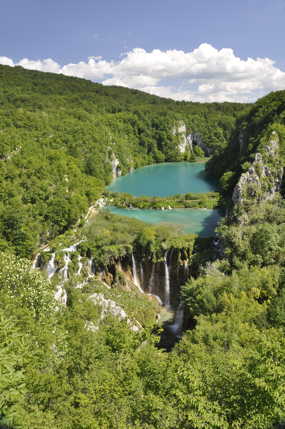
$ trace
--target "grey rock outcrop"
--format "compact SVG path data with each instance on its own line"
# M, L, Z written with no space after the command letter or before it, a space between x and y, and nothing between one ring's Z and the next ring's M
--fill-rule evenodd
M122 173L120 165L120 161L119 161L116 156L112 151L111 159L112 175L113 179L117 179L116 178L121 176Z
M276 192L280 190L283 174L283 168L279 159L279 140L277 134L273 132L267 144L263 148L263 154L257 152L252 163L246 172L241 175L239 180L234 189L232 199L234 205L243 205L247 202L257 202L271 200L275 197Z
M211 148L208 147L203 141L202 136L198 133L193 133L189 135L188 134L188 139L191 139L192 143L192 149L193 147L193 146L197 146L201 148L205 154L206 156L210 156L212 153L213 152Z
M137 321L133 322L129 319L126 313L123 308L119 306L116 302L110 299L105 298L105 296L101 293L93 293L89 298L95 305L99 305L101 308L101 314L100 319L102 320L110 314L111 315L119 319L120 320L125 320L132 331L138 331L142 328L141 327Z
M184 154L186 152L188 145L188 143L186 133L186 126L184 122L183 121L179 121L173 128L172 132L174 136L177 136L178 140L178 150L180 154Z
M173 128L172 132L174 136L177 136L178 140L178 150L180 154L184 154L188 152L193 153L194 146L198 146L202 149L206 156L210 156L212 153L212 149L207 146L203 141L202 136L198 133L192 132L194 133L187 134L187 129L185 124L183 121L179 121Z

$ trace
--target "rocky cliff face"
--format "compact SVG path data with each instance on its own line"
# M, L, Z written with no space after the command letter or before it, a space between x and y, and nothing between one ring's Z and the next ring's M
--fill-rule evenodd
M122 172L120 165L120 161L117 159L116 155L112 152L111 158L112 174L112 178L115 179L121 176Z
M206 156L210 156L212 154L212 150L203 142L202 136L198 133L192 132L194 133L187 134L187 129L185 124L183 121L179 121L174 127L172 131L173 135L177 136L178 140L178 149L180 154L193 153L193 149L196 145L202 149Z
M188 280L190 273L190 267L191 250L187 248L179 249L172 247L166 251L158 261L153 261L147 251L140 250L139 254L135 254L131 252L122 257L110 261L106 266L98 265L91 256L86 256L80 253L80 241L72 246L56 251L51 251L47 249L38 255L34 263L33 268L40 268L46 272L48 279L54 282L56 286L55 295L56 300L65 306L67 302L67 297L65 289L65 283L72 279L75 287L80 288L84 287L90 280L97 279L108 288L115 287L118 283L127 287L136 286L140 292L148 295L170 310L174 310L178 308L180 300L180 287Z
M206 145L203 141L202 136L198 133L193 133L188 136L188 139L191 139L192 143L192 147L195 146L197 146L201 148L205 154L206 156L210 156L212 153L213 152L211 148Z
M232 199L234 205L243 206L250 203L271 200L275 197L276 192L280 190L283 173L283 168L280 161L279 154L279 141L277 133L273 132L267 144L261 147L262 152L257 152L253 161L246 172L241 175L239 180L234 189Z
M187 139L186 130L186 126L184 122L182 121L180 121L174 126L172 131L173 135L177 136L178 140L178 150L180 154L185 154L187 150L188 148L189 150L189 143ZM191 146L191 150L192 152L192 148Z

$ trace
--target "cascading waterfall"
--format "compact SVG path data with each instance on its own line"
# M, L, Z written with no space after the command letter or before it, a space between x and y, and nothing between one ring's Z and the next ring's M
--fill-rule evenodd
M144 292L140 286L140 282L137 273L136 263L135 258L133 252L132 254L132 267L133 281L134 283L143 294Z
M32 263L32 269L36 269L38 266L39 256L41 255L37 254L34 259Z
M66 306L67 302L67 294L65 289L62 283L57 286L57 289L54 295L55 300L61 304Z
M76 274L79 275L80 275L83 267L83 263L81 261L82 258L81 255L78 255L78 269Z
M152 266L151 275L149 281L148 290L149 288L149 293L151 294L153 293L154 283L154 277L155 269L155 265L153 262Z
M144 274L143 265L141 262L140 267L140 271L141 279L141 283L144 284Z
M55 273L57 269L56 265L55 264L55 253L53 253L50 260L49 261L47 265L46 271L47 270L48 279L51 279Z
M94 275L94 271L95 271L94 269L93 258L89 258L91 259L88 259L88 263L89 269L90 272L89 277L93 277Z
M150 277L148 285L148 295L154 297L157 301L159 304L159 305L163 306L163 303L160 297L159 296L154 294L154 288L155 270L155 263L153 263Z
M179 336L179 335L181 332L183 326L184 316L184 303L181 301L176 311L175 316L174 322L173 324L169 326L169 328L172 332L174 335Z
M164 297L164 304L166 308L170 309L170 282L169 267L167 261L167 259L168 251L166 251L164 259L165 278Z
M69 253L68 253L64 255L64 263L65 261L64 267L59 271L62 273L62 277L65 282L68 278L68 266L71 261Z

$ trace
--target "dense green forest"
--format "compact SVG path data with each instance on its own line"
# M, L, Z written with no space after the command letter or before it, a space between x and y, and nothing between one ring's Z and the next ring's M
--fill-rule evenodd
M116 87L107 87L81 79L27 70L17 67L0 66L0 182L1 186L0 203L0 249L12 248L18 255L28 257L41 244L70 228L99 196L104 186L112 180L112 158L118 159L123 174L136 167L158 162L179 160L183 157L178 150L179 139L173 132L173 128L181 119L185 122L188 132L200 133L205 143L217 151L224 147L234 127L235 118L247 107L241 104L225 103L204 104L177 102L153 96L134 90Z
M0 426L6 429L206 429L281 429L285 423L285 252L285 206L283 196L283 179L285 132L285 91L270 94L253 105L180 103L121 88L104 87L84 80L0 66L0 173L1 177L0 218L1 247L0 266ZM179 141L172 131L176 121L184 121L189 132L200 133L207 145L213 147L213 155L208 164L208 172L219 179L227 214L217 229L215 238L202 239L193 235L182 235L174 229L149 226L137 221L120 218L94 209L85 216L88 208L98 199L111 179L112 153L118 158L123 172L149 163L184 159L178 149ZM147 294L142 294L128 277L133 259L146 266L155 263L167 268L167 257L184 267L187 260L187 280L181 289L187 322L179 342L168 352L158 346L160 326L156 316L167 317L167 308L159 310L160 305ZM47 270L31 269L32 254L47 242L49 247L42 247L36 262ZM63 306L55 298L55 292L65 287L66 299ZM50 261L55 261L58 271L49 276ZM96 274L86 268L89 262L96 265ZM67 280L64 271L68 265L70 270Z

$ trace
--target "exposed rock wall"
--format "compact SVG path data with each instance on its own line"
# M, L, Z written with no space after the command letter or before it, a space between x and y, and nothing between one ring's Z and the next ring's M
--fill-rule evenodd
M210 156L212 153L213 152L211 148L206 145L203 141L202 136L198 133L193 133L188 136L188 140L190 137L192 142L192 147L195 146L197 146L201 148L205 154L206 156Z
M242 206L248 203L272 200L280 189L283 175L283 169L279 157L279 140L276 133L272 133L268 143L262 148L262 153L257 152L253 161L247 171L241 175L239 180L234 189L232 198L234 205Z
M86 257L80 254L79 242L69 247L56 251L58 252L47 250L37 257L37 264L33 266L46 271L48 278L55 281L58 286L55 292L55 298L61 303L66 305L67 299L65 288L65 282L72 278L79 284L75 287L81 287L89 280L96 277L107 287L113 287L117 284L134 285L142 292L152 296L169 309L176 309L179 305L181 285L186 282L190 274L190 250L171 248L165 251L165 254L156 262L152 260L151 255L145 252L137 254L131 253L115 260L111 260L107 266L98 265L91 256Z
M111 158L112 174L112 178L115 179L121 176L122 172L120 165L120 161L117 159L116 155L112 152Z
M186 132L186 126L184 122L183 121L179 121L173 128L172 132L174 136L177 136L178 140L178 150L180 154L185 154L187 150L189 147L189 143L187 139Z
M196 145L202 149L206 156L210 156L212 153L212 149L207 146L203 141L202 136L198 133L192 132L194 133L187 134L187 129L185 124L183 121L179 121L173 128L172 132L178 139L178 150L180 154L193 153L193 149Z

